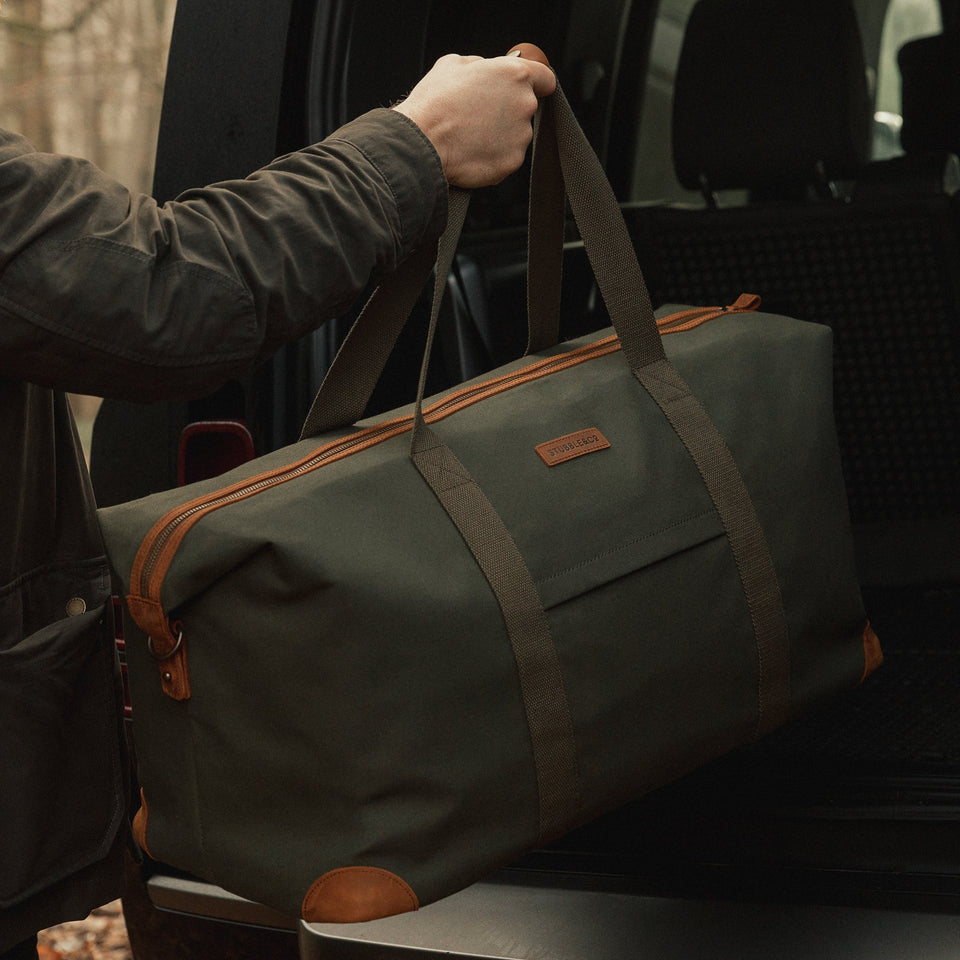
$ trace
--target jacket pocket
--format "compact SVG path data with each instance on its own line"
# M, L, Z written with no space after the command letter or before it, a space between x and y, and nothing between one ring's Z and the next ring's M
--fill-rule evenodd
M0 652L0 846L0 908L9 908L106 856L125 817L124 780L116 679L116 656L103 601L103 570L93 577L88 563L85 580L69 602L71 615L39 628ZM15 589L0 591L0 608L18 604L48 578L42 573Z

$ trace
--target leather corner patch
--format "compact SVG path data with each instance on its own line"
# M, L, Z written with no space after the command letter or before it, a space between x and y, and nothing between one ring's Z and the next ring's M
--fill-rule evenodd
M549 466L554 466L579 457L611 447L609 442L597 428L587 428L538 445L535 449L540 458Z
M884 658L879 639L868 621L863 634L865 668L860 680L861 683L883 664Z
M146 834L148 815L148 810L147 801L142 786L140 790L141 805L134 816L131 826L131 831L134 839L142 850L153 859L155 859L148 848L146 841Z
M331 923L352 923L369 921L419 909L418 899L407 883L389 871L374 867L355 866L332 870L320 877L311 887L303 901L301 917L308 922Z

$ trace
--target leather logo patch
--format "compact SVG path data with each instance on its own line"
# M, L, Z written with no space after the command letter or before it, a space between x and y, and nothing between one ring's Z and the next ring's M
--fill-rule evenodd
M550 467L601 450L609 448L610 444L600 431L595 428L587 428L538 445L535 449L542 460Z

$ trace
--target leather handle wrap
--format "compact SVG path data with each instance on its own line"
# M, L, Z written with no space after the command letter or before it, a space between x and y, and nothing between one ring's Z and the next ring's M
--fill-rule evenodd
M537 61L549 67L550 63L548 58L544 51L536 45L531 43L524 42L515 45L508 51L507 56L514 55L519 56L525 59Z

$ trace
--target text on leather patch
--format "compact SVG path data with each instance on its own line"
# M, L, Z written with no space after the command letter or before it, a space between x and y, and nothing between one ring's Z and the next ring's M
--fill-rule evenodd
M534 448L542 460L550 467L600 450L610 448L610 443L597 428L587 428L538 445Z

